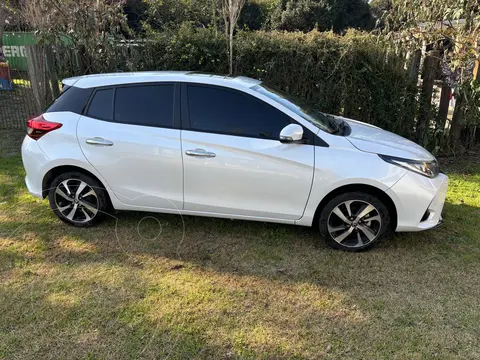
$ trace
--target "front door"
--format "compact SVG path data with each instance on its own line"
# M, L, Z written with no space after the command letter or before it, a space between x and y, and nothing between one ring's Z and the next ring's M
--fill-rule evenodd
M250 95L227 88L201 85L184 85L188 101L188 129L182 130L182 152L184 167L184 209L215 214L230 214L269 219L297 220L302 217L310 192L314 169L314 146L310 144L284 144L279 141L279 134L282 128L293 121L290 117L268 104Z

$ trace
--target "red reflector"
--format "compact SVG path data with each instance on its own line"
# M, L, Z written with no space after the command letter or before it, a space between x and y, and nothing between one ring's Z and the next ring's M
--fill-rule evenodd
M63 126L61 123L51 122L46 121L42 115L35 118L31 119L27 121L27 134L31 139L37 140L47 133Z

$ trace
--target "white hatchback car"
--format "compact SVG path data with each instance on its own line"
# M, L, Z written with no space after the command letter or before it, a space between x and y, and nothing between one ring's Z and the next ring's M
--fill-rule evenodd
M48 197L53 210L60 219L75 226L92 226L112 210L131 210L217 217L282 223L318 227L328 245L338 249L353 251L364 250L377 244L390 231L421 231L439 226L449 179L439 172L437 161L430 153L415 143L371 125L318 112L253 79L242 77L226 77L187 72L147 72L83 76L64 80L63 94L40 116L27 122L28 132L22 147L23 162L26 170L26 183L30 193L40 198Z

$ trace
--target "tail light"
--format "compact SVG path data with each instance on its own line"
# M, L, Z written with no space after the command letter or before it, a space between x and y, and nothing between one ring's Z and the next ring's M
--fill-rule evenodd
M51 122L46 121L42 115L35 118L31 119L27 121L27 135L31 138L35 140L39 139L44 135L49 132L58 129L63 125L61 123Z

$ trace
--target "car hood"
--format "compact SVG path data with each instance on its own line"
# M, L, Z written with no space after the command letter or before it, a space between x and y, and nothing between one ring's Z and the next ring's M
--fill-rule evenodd
M352 130L346 137L355 147L362 151L367 152L414 160L430 161L435 159L432 154L419 145L409 140L375 126L358 121L341 117L335 118L346 121Z

